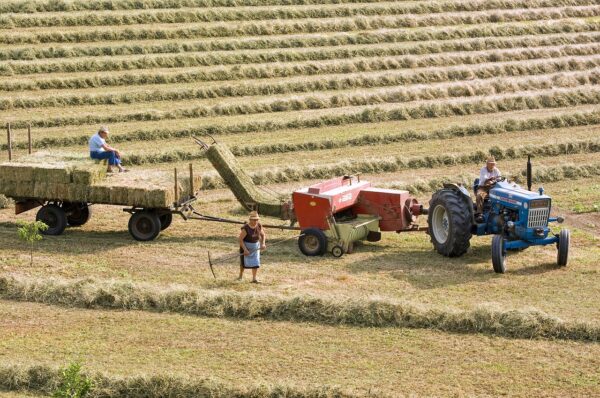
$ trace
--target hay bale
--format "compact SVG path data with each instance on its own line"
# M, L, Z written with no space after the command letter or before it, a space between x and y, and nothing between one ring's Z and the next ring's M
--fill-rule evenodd
M281 199L273 197L258 189L250 176L242 168L227 147L219 143L215 143L207 149L207 157L213 166L234 194L237 199L246 210L252 210L252 205L256 206L261 214L277 217L282 217L282 212Z

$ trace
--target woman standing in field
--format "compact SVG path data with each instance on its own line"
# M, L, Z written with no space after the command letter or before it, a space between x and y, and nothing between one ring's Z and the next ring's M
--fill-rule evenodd
M240 272L238 280L242 280L243 274L245 269L248 268L252 270L252 283L259 283L257 276L257 272L260 265L260 251L265 249L266 235L259 221L259 217L257 211L252 211L249 216L249 221L242 226L239 238L240 254L244 254L241 257Z

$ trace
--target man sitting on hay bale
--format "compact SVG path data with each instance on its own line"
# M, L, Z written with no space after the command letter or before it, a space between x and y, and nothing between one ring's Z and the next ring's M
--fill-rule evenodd
M93 135L89 141L90 158L97 160L107 160L108 163L107 172L112 173L112 167L115 166L119 169L119 173L128 171L121 166L121 156L118 150L106 144L106 140L109 134L109 128L103 125L94 136Z

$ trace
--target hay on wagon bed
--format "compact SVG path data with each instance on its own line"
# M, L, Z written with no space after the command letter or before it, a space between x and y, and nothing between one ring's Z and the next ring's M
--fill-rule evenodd
M256 209L262 214L277 217L282 217L282 206L280 198L275 198L258 189L251 177L245 172L229 149L224 145L216 143L207 148L207 157L208 159L238 200L246 210L252 210Z
M15 161L0 164L0 193L13 198L34 198L44 200L76 202L85 202L155 208L172 206L176 199L173 173L162 171L134 170L128 173L117 173L107 176L105 170L106 166L94 161L83 155L63 154L41 152ZM189 175L178 177L178 189L177 200L182 201L190 197L190 182ZM200 188L201 180L200 176L194 176L194 191Z

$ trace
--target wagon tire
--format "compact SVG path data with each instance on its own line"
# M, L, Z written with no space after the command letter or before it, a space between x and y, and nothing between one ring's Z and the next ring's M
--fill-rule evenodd
M40 221L46 224L49 227L44 231L42 231L43 234L48 235L61 235L64 231L67 226L67 216L63 208L56 204L48 204L43 206L36 214L36 221Z
M558 245L557 256L557 264L562 267L566 266L568 262L568 258L570 243L570 231L567 229L562 229L559 234L559 240L557 244Z
M167 229L171 224L173 219L173 215L171 213L167 213L159 216L159 218L161 226L161 231Z
M129 220L128 229L131 235L135 240L142 241L150 241L155 239L160 234L161 228L160 218L154 211L141 211L139 212L133 213Z
M493 268L496 273L505 273L506 269L506 251L504 245L504 239L502 235L494 235L492 239L491 252L492 250L492 262Z
M461 194L449 189L443 189L434 193L430 201L430 206L428 214L428 233L435 250L440 254L447 257L459 257L466 253L470 245L470 240L472 236L471 227L471 213L469 207L470 204L460 197Z
M299 248L302 253L307 256L320 256L324 255L327 249L327 238L323 231L319 229L315 228L309 228L304 230L298 241Z
M91 209L87 203L75 202L77 203L73 203L63 204L63 208L69 213L67 216L67 221L69 226L81 226L87 223L90 219L92 214Z

